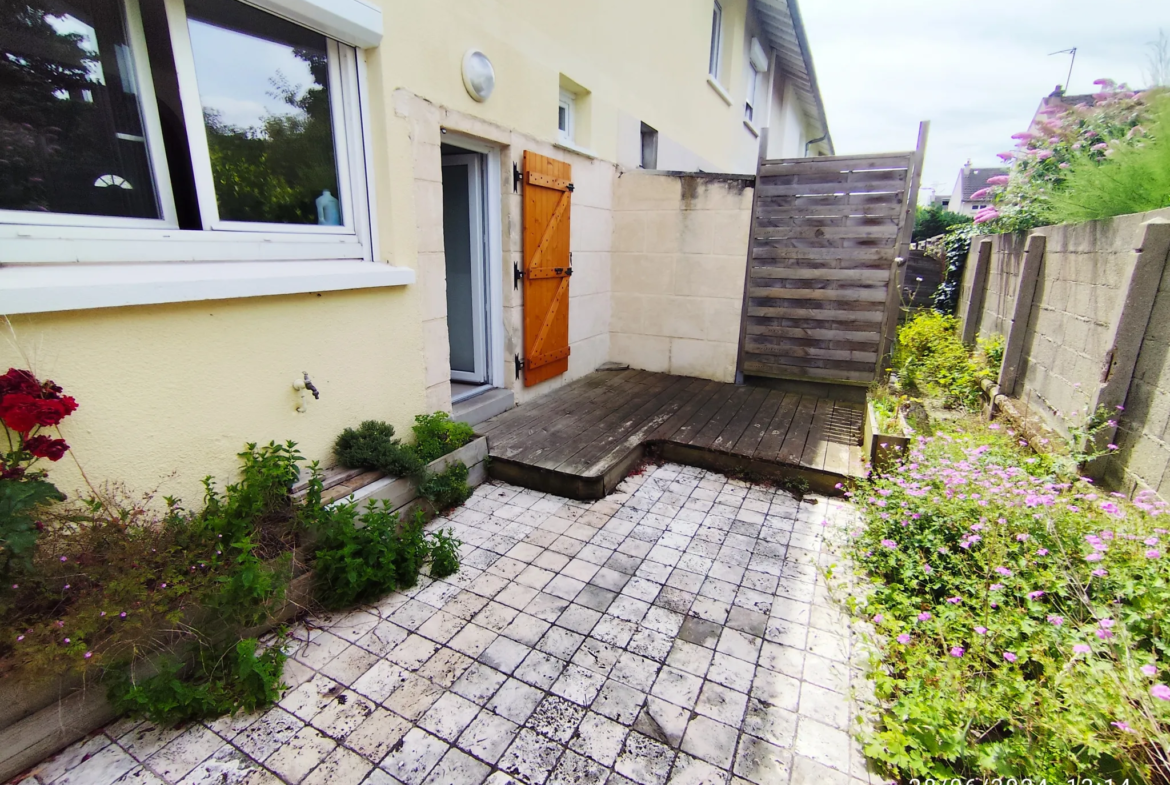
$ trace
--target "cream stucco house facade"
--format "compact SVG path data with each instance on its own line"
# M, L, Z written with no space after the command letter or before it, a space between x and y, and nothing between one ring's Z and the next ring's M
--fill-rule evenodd
M0 45L24 102L0 98L0 137L8 151L0 166L0 312L7 320L0 366L28 367L62 385L82 406L62 430L73 450L52 472L63 491L109 480L198 502L202 476L232 477L244 442L294 439L306 457L327 462L337 432L364 419L384 419L406 432L415 414L444 409L475 393L504 389L518 404L586 374L610 360L724 380L743 280L748 195L732 176L700 189L705 213L692 221L670 216L694 196L680 180L639 170L750 174L766 127L769 158L833 153L795 0L659 0L552 3L529 0L248 0L28 0L0 23L25 25L30 35ZM522 264L525 152L572 166L567 370L527 387L515 361L523 353L524 301L514 270ZM679 310L684 297L707 322L682 315L648 324L643 309ZM321 397L300 390L307 375Z

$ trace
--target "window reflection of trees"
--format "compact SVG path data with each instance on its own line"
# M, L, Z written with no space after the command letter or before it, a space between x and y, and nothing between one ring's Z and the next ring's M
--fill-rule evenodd
M0 209L136 217L158 217L133 73L122 72L131 66L120 3L105 1L18 0L0 3ZM113 188L95 185L104 176L116 176L130 186Z
M259 126L244 128L225 123L221 113L211 107L205 107L204 111L219 213L223 220L309 224L317 224L316 200L326 189L336 196L338 189L328 79L328 64L325 52L293 47L290 52L308 65L314 82L307 89L291 84L279 70L270 80L272 87L269 95L282 101L291 110L282 114L270 113Z

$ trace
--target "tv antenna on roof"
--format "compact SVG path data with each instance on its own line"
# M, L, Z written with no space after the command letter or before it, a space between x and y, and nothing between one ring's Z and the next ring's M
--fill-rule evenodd
M1070 65L1064 88L1065 92L1068 92L1070 84L1072 71L1077 50L1077 46L1071 48L1057 51L1049 54L1051 56L1058 54L1067 53L1071 55L1070 61Z

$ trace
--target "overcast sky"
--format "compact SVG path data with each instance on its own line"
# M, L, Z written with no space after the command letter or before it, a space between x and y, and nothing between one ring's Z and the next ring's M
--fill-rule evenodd
M1070 93L1093 92L1095 78L1107 77L1136 86L1145 86L1147 43L1156 38L1160 27L1170 36L1170 0L957 0L799 0L837 154L913 149L920 119L932 121L922 188L936 187L949 195L961 166L969 157L975 165L998 165L997 152L1012 148L1011 134L1025 129L1042 98L1067 79L1069 56L1048 53L1077 46Z

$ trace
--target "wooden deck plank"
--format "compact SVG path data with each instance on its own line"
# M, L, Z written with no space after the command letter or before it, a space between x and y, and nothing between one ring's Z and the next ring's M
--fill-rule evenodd
M648 437L653 440L665 440L674 436L681 426L693 421L700 409L728 385L713 381L706 381L699 390L695 391L690 400L685 403L674 415L663 423Z
M592 412L588 418L565 427L551 430L548 439L530 451L527 461L544 468L555 469L595 439L597 434L604 433L618 424L678 378L663 374L654 374L652 379L632 390L623 392L621 402L602 406Z
M670 408L673 401L686 393L691 380L684 377L667 377L671 380L648 399L642 399L640 405L628 409L608 425L599 425L590 435L592 439L578 441L579 449L555 467L559 471L582 476L596 476L589 469L604 456L612 454L623 442L626 437L638 432L645 427L649 421L655 420L649 431L676 409ZM663 408L669 408L670 412L654 420ZM618 460L626 454L627 450L616 456Z
M691 379L686 384L673 388L664 403L658 401L668 394L664 393L644 407L630 429L617 430L608 435L608 443L597 441L574 459L577 465L585 467L582 473L586 476L599 476L612 466L619 463L641 444L649 440L662 424L693 399L695 392L703 386L703 380ZM562 469L567 471L572 468L565 464Z
M576 394L566 389L563 399L559 391L544 396L553 399L548 406L533 409L520 426L512 426L508 431L488 440L495 455L515 454L516 450L532 446L553 429L563 429L578 421L587 422L593 414L613 404L615 397L631 392L654 376L646 371L626 371L616 374L604 384Z
M710 448L731 419L737 414L749 397L752 388L744 387L736 387L724 403L714 414L706 425L696 433L690 444L700 448Z
M827 439L830 428L830 423L834 408L834 400L823 398L817 401L812 423L800 461L801 465L816 469L823 469L827 453Z
M700 431L704 428L727 401L736 388L732 385L722 385L711 398L696 411L691 419L682 423L674 433L664 434L663 438L685 444L690 444Z
M766 461L776 461L783 446L787 434L794 420L798 405L802 396L796 393L786 393L771 421L768 425L758 446L752 454L753 458Z
M826 436L826 452L824 464L824 471L845 475L849 474L850 446L851 427L857 410L855 405L839 401L834 401L831 419L831 430Z
M756 387L641 371L597 373L550 393L537 401L493 418L480 430L489 433L490 455L501 460L500 469L509 480L525 483L528 476L536 489L547 483L558 483L559 492L575 493L574 487L589 488L586 498L613 487L627 467L633 451L650 442L662 443L665 455L675 449L676 459L704 463L703 452L718 466L735 466L735 460L798 465L807 470L857 477L862 473L859 443L861 406ZM580 477L585 486L564 485ZM828 478L822 493L836 481Z
M768 396L769 390L765 388L755 388L749 395L741 408L728 422L724 429L711 444L711 448L721 452L733 453L735 445L748 427Z
M801 396L792 424L778 453L778 460L785 463L800 464L804 449L815 411L817 399L809 396Z
M620 383L624 384L646 373L642 371L627 370L618 372L593 373L557 391L557 395L547 395L531 403L521 404L476 426L476 434L490 436L499 434L498 441L503 444L520 436L512 425L523 422L530 428L552 410L562 411L572 407L580 400L589 400L600 391Z
M784 399L785 393L773 389L768 395L740 437L732 448L733 453L749 456L753 455L767 432L768 427Z

